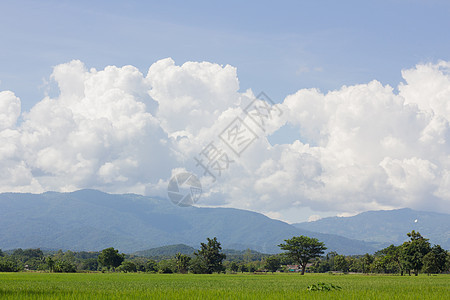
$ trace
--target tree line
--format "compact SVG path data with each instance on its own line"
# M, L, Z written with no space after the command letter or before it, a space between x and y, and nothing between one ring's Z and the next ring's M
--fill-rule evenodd
M412 273L417 276L421 272L429 274L448 273L450 270L450 253L442 248L439 244L431 246L428 239L424 238L420 233L413 231L407 234L410 239L399 246L391 245L374 253L373 255L367 254L360 256L348 256L340 255L335 252L330 252L324 257L317 258L312 262L311 271L316 272L338 271L343 272L378 273L408 275Z
M391 245L375 253L356 256L344 256L332 251L323 256L326 248L324 244L316 239L304 236L294 237L277 246L285 252L277 255L265 255L248 250L242 255L227 255L223 253L221 245L217 238L207 238L206 242L200 244L200 249L189 255L178 253L172 257L164 259L155 259L131 255L126 255L111 247L98 252L82 252L65 251L49 252L45 253L39 249L20 249L4 252L0 251L0 272L16 272L26 270L32 270L52 272L86 272L91 271L116 272L183 273L206 274L228 272L288 272L288 265L299 265L302 275L306 272L351 272L366 273L407 274L423 272L428 274L448 272L450 268L450 254L438 245L431 246L427 239L421 236L419 232L408 233L409 240L399 246Z

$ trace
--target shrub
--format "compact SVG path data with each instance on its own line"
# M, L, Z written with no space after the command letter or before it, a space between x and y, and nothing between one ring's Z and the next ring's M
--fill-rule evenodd
M313 284L307 287L307 290L310 291L326 291L339 290L343 289L340 286L334 285L330 283L326 283L320 282L322 283Z

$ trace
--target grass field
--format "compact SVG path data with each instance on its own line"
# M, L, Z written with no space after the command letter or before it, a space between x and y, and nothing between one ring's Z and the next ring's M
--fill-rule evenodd
M310 274L303 276L296 274L271 274L253 275L249 274L191 275L174 274L92 273L61 274L47 273L0 273L0 299L156 299L325 299L450 299L450 275L429 276L425 275L417 276L351 275ZM324 291L308 291L307 286L321 282L329 283L340 286L342 290Z

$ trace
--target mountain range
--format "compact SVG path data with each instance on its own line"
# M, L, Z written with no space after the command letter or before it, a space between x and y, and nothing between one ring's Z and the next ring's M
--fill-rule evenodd
M325 218L312 222L297 223L292 225L298 228L316 232L324 232L338 235L353 239L374 243L379 247L383 247L392 244L398 245L408 240L407 233L413 230L420 232L422 236L429 239L431 244L439 244L446 249L450 249L450 215L441 213L417 211L407 208L402 209L379 211L369 211L350 217L331 217Z
M281 221L271 219L259 213L230 208L177 207L168 200L142 196L133 194L109 194L94 190L82 190L70 193L47 192L42 194L2 193L0 197L0 249L31 248L96 251L112 246L123 252L130 253L147 249L176 244L183 244L198 249L201 242L205 242L207 237L217 237L224 248L240 250L251 249L264 253L280 253L278 245L285 239L300 235L315 237L326 244L328 251L336 251L342 254L362 254L379 250L380 240L364 237L362 232L358 239L346 236L345 232L339 235L334 232L336 228L313 230L306 228L309 223L291 225Z

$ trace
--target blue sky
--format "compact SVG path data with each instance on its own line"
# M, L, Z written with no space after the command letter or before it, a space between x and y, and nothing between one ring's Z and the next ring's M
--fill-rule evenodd
M0 191L39 192L47 190L68 191L81 188L96 188L109 192L157 192L156 196L166 196L167 183L173 171L185 167L182 162L190 160L224 128L236 103L248 96L245 92L249 88L256 94L263 91L282 107L284 113L281 119L270 124L270 130L221 182L203 204L251 209L275 218L295 222L326 215L351 214L371 209L410 208L450 212L450 107L447 103L450 96L450 2L434 0L325 1L15 1L0 1L0 169ZM196 106L194 110L184 105L187 99Z
M450 45L448 34L450 27L450 4L446 1L394 0L390 1L145 1L1 1L0 33L2 42L0 53L0 90L12 90L21 98L23 109L27 110L44 96L43 80L49 77L53 66L78 58L89 67L102 68L108 65L134 65L145 73L150 65L158 59L172 57L178 65L188 61L206 61L237 66L241 89L251 88L256 92L263 90L279 102L287 95L300 89L314 87L326 91L357 83L365 83L373 79L396 87L401 80L400 70L412 67L418 63L449 59Z

